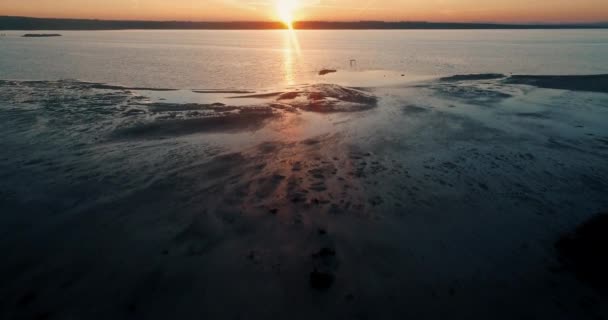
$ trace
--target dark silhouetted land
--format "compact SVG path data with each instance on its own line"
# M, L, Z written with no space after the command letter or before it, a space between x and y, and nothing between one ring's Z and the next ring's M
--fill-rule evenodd
M108 20L72 19L39 18L4 16L0 16L0 30L110 30L133 29L198 29L237 30L250 29L254 30L277 29L285 29L285 25L280 22L209 22L177 21L130 21ZM310 21L294 22L294 27L298 29L421 29L564 29L575 28L579 29L600 28L608 28L608 23L580 24L505 24L483 23L425 22L395 22L373 21L338 22Z
M60 34L26 34L21 37L37 38L52 37L59 37L62 35Z

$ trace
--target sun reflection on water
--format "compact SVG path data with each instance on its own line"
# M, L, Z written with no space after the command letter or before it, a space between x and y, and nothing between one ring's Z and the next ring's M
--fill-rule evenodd
M296 78L295 65L298 59L301 55L301 51L297 35L295 30L290 28L283 31L283 64L284 78L287 85L291 86L296 84Z

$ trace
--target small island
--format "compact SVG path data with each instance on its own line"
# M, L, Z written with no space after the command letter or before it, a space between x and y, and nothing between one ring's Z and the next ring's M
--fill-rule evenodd
M32 37L36 38L41 37L60 37L63 35L59 34L26 34L21 37Z

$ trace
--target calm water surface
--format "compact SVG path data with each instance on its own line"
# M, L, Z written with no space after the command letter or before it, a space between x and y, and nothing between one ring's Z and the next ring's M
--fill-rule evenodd
M357 71L369 71L379 77L390 77L394 75L386 71L411 78L487 72L539 74L587 74L608 72L608 30L449 30L439 31L417 30L393 31L297 31L294 35L287 31L64 31L62 38L21 38L22 32L10 32L0 40L0 78L45 80L74 79L138 86L217 89L232 88L247 88L256 89L318 81L317 72L323 68ZM350 59L356 59L356 66L351 67Z

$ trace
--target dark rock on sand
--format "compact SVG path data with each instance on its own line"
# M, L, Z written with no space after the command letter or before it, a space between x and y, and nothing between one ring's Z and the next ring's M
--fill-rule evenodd
M323 259L335 256L336 254L335 250L331 248L324 247L318 252L313 254L313 258L319 258Z
M505 82L509 84L519 84L535 86L541 88L558 89L576 91L583 91L608 93L608 74L600 74L596 75L561 75L557 76L545 75L515 75L505 79Z
M321 290L328 289L333 283L335 278L334 273L338 267L338 263L336 259L336 252L333 248L325 247L317 252L311 255L314 261L314 271L310 275L310 284L312 288Z
M557 242L555 246L558 251L560 259L566 268L574 272L579 279L600 290L608 294L608 213L600 213L578 227L574 233L562 236Z
M310 273L310 284L312 288L319 290L324 290L328 289L332 286L335 279L335 277L332 273L326 272L320 272L316 270L314 270L314 271Z
M324 69L320 70L318 74L322 76L328 74L337 72L337 70L333 69Z

